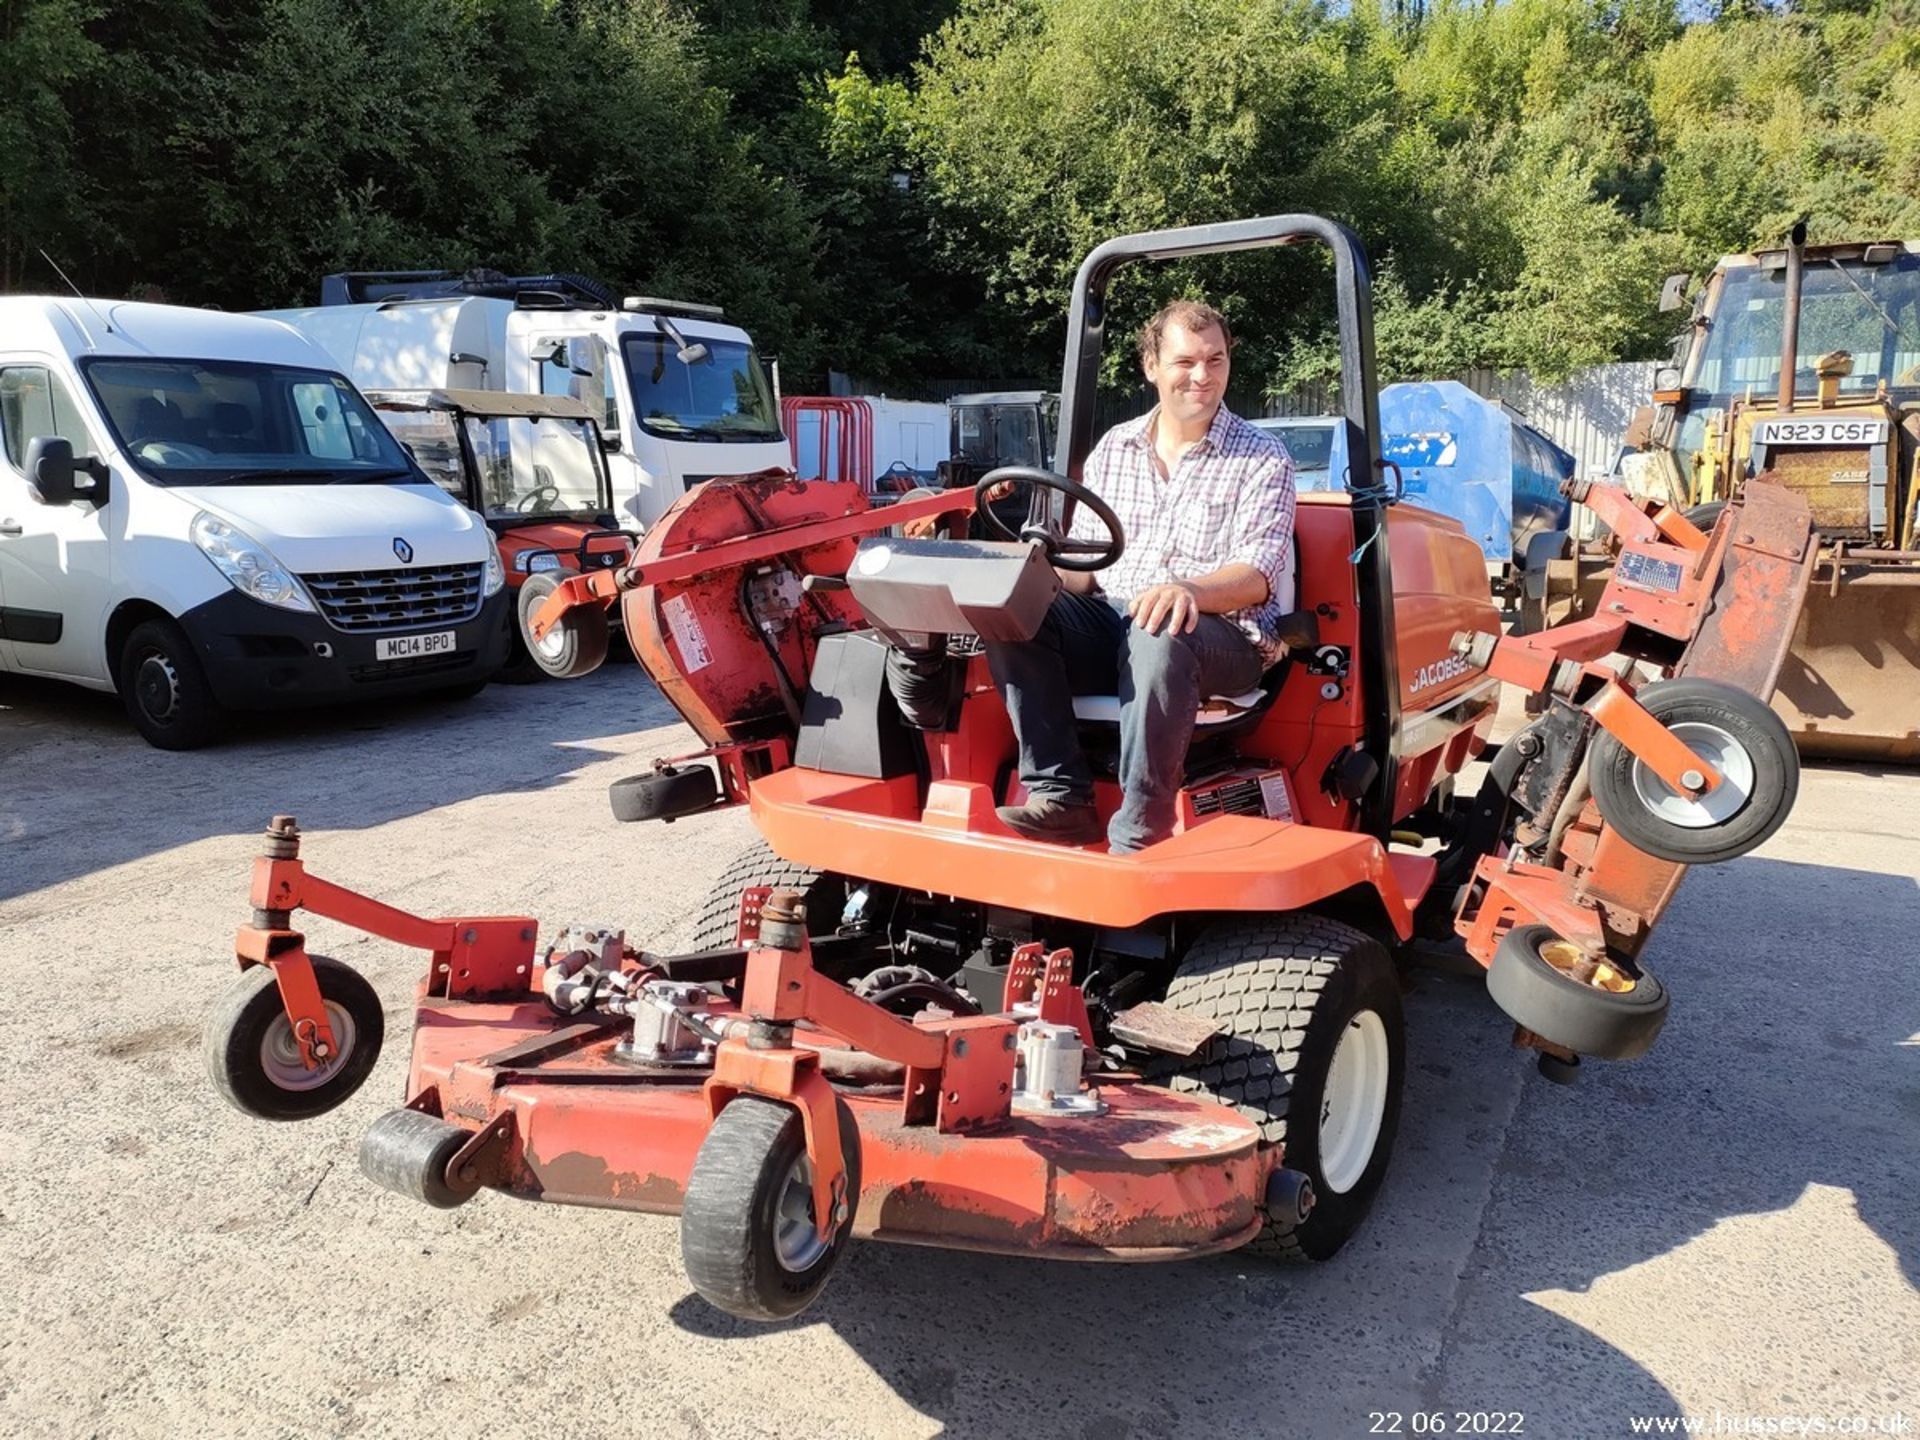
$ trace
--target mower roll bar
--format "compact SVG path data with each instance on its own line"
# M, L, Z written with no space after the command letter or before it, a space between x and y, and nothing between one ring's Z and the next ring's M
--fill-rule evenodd
M1360 670L1366 691L1363 750L1380 765L1375 783L1361 800L1360 828L1384 840L1391 828L1400 738L1399 684L1395 640L1394 596L1386 535L1386 507L1397 498L1397 486L1386 485L1381 453L1370 272L1358 237L1343 224L1318 216L1294 213L1120 236L1093 249L1080 268L1073 285L1060 404L1060 457L1067 477L1079 482L1092 444L1094 398L1103 346L1107 287L1118 269L1136 260L1160 261L1318 241L1333 254L1341 367L1341 401L1350 455L1362 456L1375 483L1351 489L1357 578L1360 592Z

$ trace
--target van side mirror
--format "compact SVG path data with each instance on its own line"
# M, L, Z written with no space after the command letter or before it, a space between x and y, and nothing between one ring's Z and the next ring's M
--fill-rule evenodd
M75 459L70 440L57 436L42 436L30 441L25 466L34 500L43 505L66 506L78 499L100 507L107 501L108 468L98 457L88 456Z
M621 452L623 446L621 437L617 434L602 432L600 438L600 443L603 453L612 454Z
M1663 313L1683 308L1686 288L1691 278L1689 272L1678 272L1666 277L1661 289L1658 308Z

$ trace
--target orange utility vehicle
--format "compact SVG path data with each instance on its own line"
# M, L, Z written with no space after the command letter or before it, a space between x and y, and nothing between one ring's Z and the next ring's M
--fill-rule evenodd
M575 397L457 389L373 392L369 397L383 421L433 479L478 514L495 533L518 618L512 654L497 679L524 683L583 664L590 668L605 658L605 646L597 654L572 652L573 635L553 633L534 646L527 635L527 617L564 574L625 565L636 537L616 527L604 443L593 408Z
M1458 934L1526 1045L1563 1076L1581 1055L1628 1059L1654 1043L1668 999L1641 955L1688 864L1741 855L1782 823L1798 782L1794 747L1766 704L1814 559L1805 504L1773 486L1751 484L1710 534L1598 484L1580 494L1614 528L1620 560L1597 616L1536 634L1501 638L1481 554L1456 521L1403 504L1379 449L1368 269L1355 236L1317 216L1284 216L1120 238L1094 251L1075 282L1062 404L1064 473L998 470L1042 493L1022 534L999 542L896 538L887 527L927 515L965 519L973 493L931 493L874 511L856 486L772 476L709 483L678 501L625 567L566 576L533 620L535 630L602 636L615 600L636 653L707 747L614 786L617 814L672 820L723 804L747 804L764 839L725 872L699 919L694 953L657 955L635 933L513 916L422 919L324 881L305 868L292 818L278 817L253 877L253 921L237 937L242 976L207 1033L214 1082L244 1111L274 1119L318 1114L355 1091L380 1048L380 1001L350 968L307 952L293 913L304 908L425 952L404 1106L373 1123L360 1151L365 1174L404 1195L450 1207L488 1186L537 1199L679 1214L688 1277L718 1307L762 1320L796 1313L818 1293L851 1236L1061 1258L1156 1261L1247 1246L1275 1256L1325 1259L1359 1226L1381 1184L1399 1116L1406 1058L1397 960L1416 938ZM1011 727L976 640L1032 636L1067 569L1101 569L1122 551L1121 527L1077 478L1089 449L1108 282L1125 263L1312 241L1333 252L1349 450L1365 488L1301 497L1289 651L1253 693L1208 701L1190 751L1177 833L1132 856L1029 842L999 825L994 806L1019 798ZM1485 740L1503 682L1548 697L1547 710L1491 755ZM1111 701L1081 701L1090 752L1112 754ZM1105 517L1104 541L1067 539L1067 498ZM1474 756L1492 761L1473 796L1454 797L1453 780Z

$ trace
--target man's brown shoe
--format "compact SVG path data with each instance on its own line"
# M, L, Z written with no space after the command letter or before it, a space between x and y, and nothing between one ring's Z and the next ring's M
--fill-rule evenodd
M999 807L996 812L1002 823L1026 838L1061 844L1082 845L1094 843L1104 838L1105 828L1093 803L1073 803L1051 795L1031 797L1025 805Z

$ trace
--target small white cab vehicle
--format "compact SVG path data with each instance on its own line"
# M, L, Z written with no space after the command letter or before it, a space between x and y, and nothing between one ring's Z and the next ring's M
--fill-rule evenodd
M506 659L510 613L497 546L485 523L425 476L327 356L289 327L269 320L176 307L68 298L0 297L0 668L119 693L139 732L160 748L187 749L218 737L230 712L438 690L475 692Z
M324 348L362 391L488 390L573 397L591 405L603 437L616 515L622 529L643 533L689 490L705 480L793 466L774 391L747 331L726 322L719 307L640 296L620 297L589 277L562 274L530 277L421 271L341 273L323 278L320 307L258 312L288 322Z

